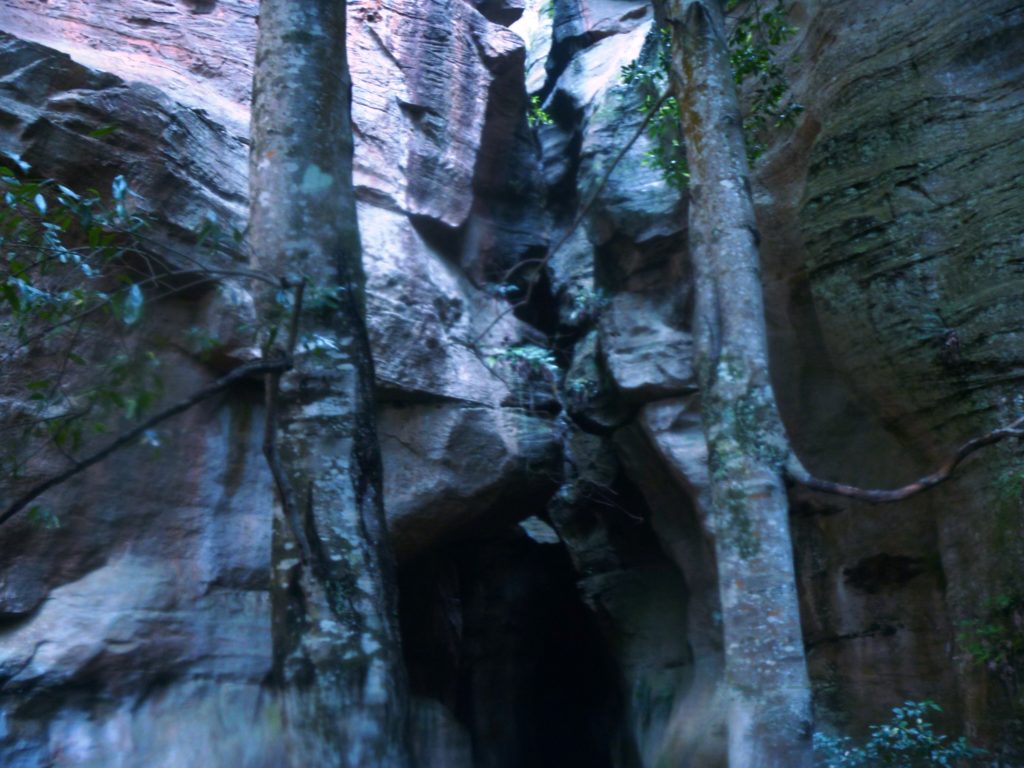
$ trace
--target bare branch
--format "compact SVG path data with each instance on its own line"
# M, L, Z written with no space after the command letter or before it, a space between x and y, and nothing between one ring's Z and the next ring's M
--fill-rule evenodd
M48 490L63 483L121 449L136 442L146 432L166 420L185 411L219 393L245 377L276 372L280 373L291 368L292 361L289 355L275 360L259 360L242 365L181 401L163 410L121 435L106 446L59 474L34 486L6 507L0 516L0 525L6 522L33 501Z
M949 479L960 464L973 453L982 448L1009 438L1024 439L1024 415L1011 423L963 443L936 471L902 487L888 490L880 489L866 489L825 480L814 477L795 459L791 460L785 471L787 478L814 491L831 494L875 504L888 503L901 501L927 490Z

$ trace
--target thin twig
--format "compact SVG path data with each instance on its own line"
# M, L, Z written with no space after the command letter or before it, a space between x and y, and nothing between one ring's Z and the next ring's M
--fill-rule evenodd
M798 462L794 460L786 467L786 476L791 480L812 490L876 504L901 501L936 486L950 478L957 467L970 455L983 447L994 444L1009 438L1024 439L1024 416L1007 425L965 442L934 472L904 486L892 490L876 489L866 489L825 480L814 477Z
M266 415L263 446L263 451L269 468L273 477L285 518L300 548L300 555L303 565L310 563L312 556L310 545L304 533L294 493L280 458L277 439L280 392L280 383L284 370L268 371L265 377L265 405ZM304 278L294 285L295 292L284 356L290 358L293 354L297 341L300 316L306 282Z
M5 508L0 517L0 526L49 489L61 484L78 474L103 460L120 449L135 442L147 431L169 418L185 411L219 393L234 383L246 377L274 372L282 372L291 368L292 361L289 355L275 360L259 360L242 365L181 401L161 411L117 438L106 446L59 474L34 486Z
M670 96L670 91L666 91L657 100L645 115L639 126L628 142L623 145L612 161L589 199L579 210L567 229L542 258L532 258L521 261L511 267L506 273L504 281L525 265L537 262L537 273L545 269L557 252L566 243L583 221L606 186L613 171L643 133L654 116ZM482 340L502 319L515 310L529 303L532 297L532 292L538 281L534 280L529 283L525 296L502 311L470 344L474 346Z

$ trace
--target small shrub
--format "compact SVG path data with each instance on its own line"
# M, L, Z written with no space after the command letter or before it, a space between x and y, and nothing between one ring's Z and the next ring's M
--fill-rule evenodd
M818 768L873 768L877 766L895 766L899 768L922 768L934 766L953 766L969 764L982 756L984 751L969 746L963 737L953 740L945 735L936 733L928 719L930 713L941 712L941 707L931 700L905 702L892 710L893 716L887 723L870 726L870 737L860 746L851 738L817 733L813 740Z
M982 603L982 617L958 622L957 643L974 663L981 664L995 672L1004 673L1012 671L1017 660L1024 655L1024 597L1014 594L1001 594Z
M530 97L529 108L527 115L528 122L531 128L535 128L544 125L549 125L554 123L553 119L547 111L542 107L539 95L534 95Z

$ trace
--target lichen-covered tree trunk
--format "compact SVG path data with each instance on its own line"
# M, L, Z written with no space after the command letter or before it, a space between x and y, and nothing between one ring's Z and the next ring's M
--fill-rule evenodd
M281 381L278 449L287 493L294 500L295 519L288 522L280 511L275 517L273 562L275 675L271 685L279 696L283 740L290 766L406 766L403 710L405 699L397 625L395 588L382 508L380 461L374 422L373 365L365 327L364 280L352 177L351 83L346 58L345 3L337 0L261 0L253 93L250 239L257 267L308 282L307 299L300 320L301 335L317 348L316 354L299 354L294 370Z
M729 60L722 9L718 0L667 0L660 14L672 29L672 85L680 106L690 172L689 244L697 284L694 329L704 426L708 447L714 532L725 641L729 765L733 768L797 768L810 764L810 691L801 631L783 469L790 450L770 383L757 234L738 100Z

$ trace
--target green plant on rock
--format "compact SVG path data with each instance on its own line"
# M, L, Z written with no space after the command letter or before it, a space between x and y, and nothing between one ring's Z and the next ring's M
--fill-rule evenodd
M641 94L640 110L645 114L653 112L647 126L647 133L654 147L645 154L644 163L659 170L666 182L676 189L684 189L688 183L689 171L686 162L677 101L673 96L665 97L669 78L671 35L665 30L659 29L649 38L637 60L623 67L621 73L623 82Z
M558 376L560 370L553 353L550 349L532 344L524 344L510 347L499 351L489 357L488 362L492 364L500 362L506 362L511 364L527 375L536 374Z
M197 255L227 248L214 218L209 216L194 232L190 253L174 253L177 268L164 259L173 251L165 242L155 247L147 219L133 212L130 200L134 196L123 176L115 176L106 195L94 189L80 193L51 179L32 178L29 164L9 152L0 163L0 479L0 525L24 509L28 520L46 529L59 526L58 515L35 499L123 447L160 447L157 425L220 391L246 375L285 370L291 365L289 355L246 363L179 402L158 410L164 399L160 351L166 347L196 350L197 359L207 359L218 340L197 326L177 338L165 338L144 322L147 306L197 286L215 284L224 277L253 278L283 290L288 287L279 279L247 269L217 269L204 264ZM104 135L114 129L106 127L93 135ZM236 246L241 234L232 234Z
M547 111L543 107L539 95L531 95L529 102L529 108L527 114L527 119L528 123L531 128L536 128L543 125L550 125L554 123L553 119Z
M798 30L787 22L784 0L778 0L766 9L756 0L749 2L731 0L726 5L727 13L737 12L728 39L730 59L735 81L747 95L743 119L749 161L753 163L765 152L767 140L773 130L792 124L804 108L791 97L780 49ZM667 183L678 189L684 189L689 178L679 117L679 105L673 96L664 97L669 81L671 35L667 31L658 29L653 38L653 51L647 44L638 60L622 67L622 81L643 94L640 108L644 114L654 111L646 130L654 145L644 160L661 171Z
M1013 674L1018 661L1024 656L1024 596L1019 594L1003 593L982 603L981 617L958 622L957 643L973 663L982 665L994 672L1004 675Z
M793 123L804 107L790 97L790 88L779 53L781 46L796 34L797 28L788 23L784 3L779 0L765 10L757 0L745 4L733 0L727 4L727 12L745 5L745 11L739 15L729 37L730 60L737 85L745 89L748 96L744 117L744 131L747 140L748 156L752 162L761 156L766 148L766 140L771 131Z
M815 734L814 741L816 764L819 768L874 768L878 766L894 766L900 768L951 767L970 764L984 755L984 751L970 746L963 737L952 739L943 734L936 733L928 718L933 714L942 711L939 705L930 700L906 702L892 710L892 717L888 722L870 727L868 739L861 745L848 737Z
M568 319L572 324L581 325L590 323L596 320L609 302L607 294L600 288L579 288L571 294L571 308Z
M158 288L145 272L146 265L136 258L135 243L146 223L125 208L130 192L123 176L116 176L106 197L93 189L82 195L50 179L30 179L30 167L16 155L8 155L8 163L0 166L0 359L9 372L16 364L27 376L2 375L4 449L0 461L5 477L16 480L25 469L27 443L44 441L69 461L90 437L108 432L117 422L140 419L163 394L158 360L151 350L135 348L128 339L142 320L146 291Z

